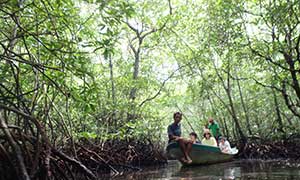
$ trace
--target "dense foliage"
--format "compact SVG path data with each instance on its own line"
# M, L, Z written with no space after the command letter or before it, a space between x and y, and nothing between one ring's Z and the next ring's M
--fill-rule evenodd
M0 2L0 128L0 152L15 152L17 161L21 161L20 152L35 152L39 155L42 143L46 152L53 148L69 145L73 146L81 138L95 138L101 142L113 139L136 139L147 141L166 141L166 125L172 122L172 112L180 111L184 112L183 127L185 132L193 131L191 126L200 134L209 117L214 117L221 126L223 134L233 140L241 140L245 142L250 138L273 139L287 138L299 132L300 98L299 70L300 66L300 3L296 0L249 0L187 1L167 0L142 1L66 0L5 0ZM33 138L36 143L26 144L24 138ZM33 157L33 164L37 165L38 155Z

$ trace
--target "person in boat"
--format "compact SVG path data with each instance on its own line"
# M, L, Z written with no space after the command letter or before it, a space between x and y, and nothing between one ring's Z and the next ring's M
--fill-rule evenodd
M198 141L197 140L198 135L194 132L192 132L188 135L190 136L190 141L194 144L202 144L200 143L202 142Z
M202 141L201 141L203 145L206 145L213 146L217 147L217 143L215 138L212 136L210 131L208 130L210 129L205 129L204 131L204 135L203 135L204 137Z
M168 131L169 143L173 141L179 142L178 143L179 145L182 152L183 152L184 156L181 160L186 163L192 163L192 161L189 155L189 154L191 151L193 142L190 140L181 137L181 126L180 122L182 119L182 113L178 112L175 112L173 116L174 122L168 126Z
M230 154L231 152L231 148L230 144L226 139L226 138L221 136L219 139L219 146L220 150L224 153L226 153Z
M213 118L209 118L208 122L209 122L208 128L212 134L215 139L218 140L221 135L220 133L220 129L218 123L216 121L215 122Z

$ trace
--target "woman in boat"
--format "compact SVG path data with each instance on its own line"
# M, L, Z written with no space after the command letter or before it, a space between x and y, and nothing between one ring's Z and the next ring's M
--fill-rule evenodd
M230 144L226 139L226 138L221 136L219 139L219 143L220 141L219 146L220 150L224 153L230 154L231 152L231 148Z
M174 122L168 126L168 131L169 143L173 141L177 141L180 147L180 148L184 155L181 160L182 161L189 164L190 163L192 163L192 161L189 155L191 151L193 142L190 140L181 137L181 126L180 122L182 119L182 113L178 112L175 112L173 116Z
M209 130L207 129L204 130L204 135L203 135L204 137L202 141L202 144L205 145L213 146L217 147L217 143L215 138L213 137L212 136Z

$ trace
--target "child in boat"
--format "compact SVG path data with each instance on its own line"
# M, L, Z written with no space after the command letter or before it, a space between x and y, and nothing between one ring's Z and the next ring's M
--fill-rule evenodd
M190 140L193 144L197 144L195 143L200 144L202 143L198 141L197 140L197 134L195 132L192 132L188 135L190 136Z
M225 137L220 137L219 140L220 144L219 142L219 146L220 150L224 153L226 153L230 154L231 152L231 148L230 144L226 139Z
M213 146L217 147L217 143L215 138L213 137L212 136L209 130L207 129L204 130L204 135L203 135L204 137L202 141L202 144L205 145Z

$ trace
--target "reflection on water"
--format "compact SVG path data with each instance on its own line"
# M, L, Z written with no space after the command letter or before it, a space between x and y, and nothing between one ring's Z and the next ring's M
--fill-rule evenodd
M122 176L111 178L116 180L131 179L154 180L159 180L157 179L166 180L189 180L193 179L202 180L255 180L253 179L262 180L300 180L300 164L295 162L294 163L286 161L271 161L249 160L239 160L234 162L202 166L183 167L181 164L176 161L170 161L169 164L163 167L153 167L143 171Z

